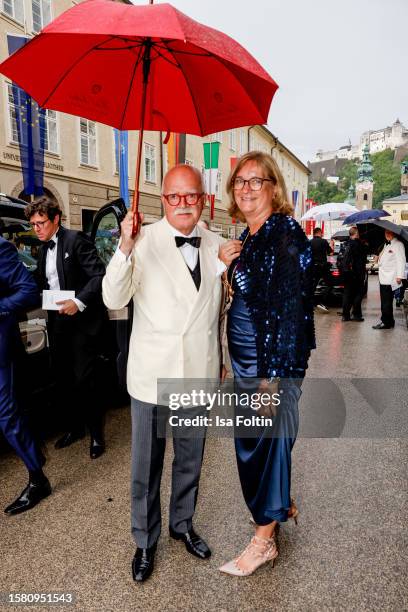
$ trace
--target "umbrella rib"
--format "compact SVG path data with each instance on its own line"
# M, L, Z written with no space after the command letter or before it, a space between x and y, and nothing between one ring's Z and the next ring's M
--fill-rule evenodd
M89 49L88 49L82 54L80 58L75 60L73 64L68 68L60 78L54 87L44 100L40 104L38 101L39 107L44 107L45 105L58 88L62 82L68 75L76 66L80 62L90 53L98 48L99 44ZM111 36L109 40L113 40L116 36Z
M181 73L183 76L188 89L190 93L191 98L193 102L193 105L196 110L196 114L197 118L199 124L200 132L203 136L203 130L201 121L201 117L199 116L198 107L195 100L192 90L189 83L182 70L182 68L178 61L176 57L174 57L173 52L167 45L165 42L164 44L167 49L169 53L174 59L177 63L177 67L180 69Z
M123 125L124 119L126 115L127 109L128 104L131 93L133 83L137 68L141 61L142 57L143 44L142 46L141 44L139 51L139 52L134 65L132 75L130 81L128 90L125 104L120 123L120 128L118 129L122 130L123 129Z

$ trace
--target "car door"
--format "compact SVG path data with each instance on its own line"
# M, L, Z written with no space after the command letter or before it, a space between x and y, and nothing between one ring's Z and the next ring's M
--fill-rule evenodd
M115 252L118 245L120 237L120 224L124 217L128 212L124 202L121 198L112 202L105 204L96 214L94 219L91 233L91 237L96 247L98 253L106 267ZM132 317L132 303L119 310L108 310L109 318L110 336L113 342L113 358L116 364L117 377L120 392L126 393L126 373Z

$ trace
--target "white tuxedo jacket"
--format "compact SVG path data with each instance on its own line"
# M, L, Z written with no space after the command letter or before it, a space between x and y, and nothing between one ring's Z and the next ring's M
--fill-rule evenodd
M404 244L400 240L393 238L389 245L385 245L379 257L379 283L385 285L392 285L396 284L396 278L405 278L405 265L406 261Z
M134 307L133 324L129 350L127 373L127 384L130 395L139 400L155 404L157 400L157 378L217 378L220 372L219 319L222 288L221 278L216 274L219 245L224 239L209 231L197 226L198 234L202 239L199 251L201 274L201 284L198 292L183 257L176 245L167 218L142 228L132 253L127 261L117 253L111 258L102 285L104 302L108 308L119 309L127 305L133 297Z

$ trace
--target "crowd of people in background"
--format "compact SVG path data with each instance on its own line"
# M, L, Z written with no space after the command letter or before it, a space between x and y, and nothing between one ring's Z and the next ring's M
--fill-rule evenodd
M362 302L367 290L367 256L369 251L367 242L361 238L358 226L351 226L348 232L349 238L341 243L336 259L337 270L341 277L343 288L342 310L340 314L343 322L354 321L363 323ZM389 329L394 327L393 304L395 299L397 307L401 306L404 296L404 291L407 286L406 254L404 245L395 233L389 230L384 231L384 241L375 259L378 264L379 282L381 306L381 321L372 327L376 330ZM315 308L328 314L332 296L333 281L329 259L334 253L334 240L329 242L323 238L322 229L316 226L313 231L313 236L311 240L314 274ZM316 296L316 289L321 284L321 290Z

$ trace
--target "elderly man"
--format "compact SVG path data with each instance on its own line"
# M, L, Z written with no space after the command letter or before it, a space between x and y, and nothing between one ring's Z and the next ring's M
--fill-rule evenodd
M191 166L180 165L171 169L164 178L161 197L166 217L156 223L142 228L137 236L132 236L132 213L128 214L121 226L121 242L107 269L103 284L103 297L106 305L113 309L123 308L133 297L134 308L133 325L129 351L127 379L132 411L132 452L131 513L132 533L137 545L132 565L133 580L143 582L152 572L157 542L161 530L160 485L165 448L165 438L158 437L157 426L160 410L157 397L157 379L217 378L220 372L218 329L221 294L221 275L225 267L217 257L222 238L198 226L204 200L201 173ZM205 542L193 529L192 520L195 509L204 447L204 436L174 437L174 453L170 507L170 537L183 541L188 552L201 559L209 558L211 552Z
M42 469L45 462L45 458L28 428L23 415L18 406L14 386L16 364L19 349L23 350L21 346L21 340L18 327L18 312L36 306L39 301L39 294L34 279L19 260L15 246L0 236L0 429L10 444L24 463L29 473L29 480L28 484L18 497L5 510L6 515L15 515L31 509L51 493L51 486Z
M405 264L406 262L405 249L403 244L392 231L385 230L385 245L379 256L379 277L381 305L381 322L374 326L373 329L380 330L394 328L395 324L393 313L393 292L400 286L405 275Z

